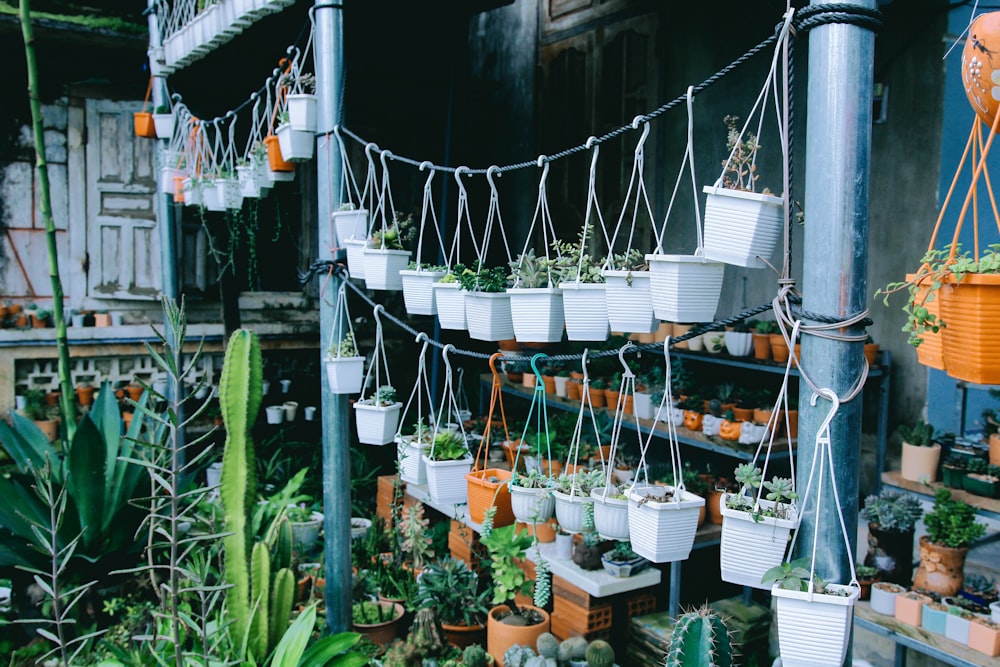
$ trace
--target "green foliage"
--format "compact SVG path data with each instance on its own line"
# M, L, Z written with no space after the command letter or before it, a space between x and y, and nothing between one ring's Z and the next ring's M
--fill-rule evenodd
M356 344L353 331L348 331L344 336L339 343L332 344L327 353L327 359L355 357L360 356Z
M550 632L540 634L536 641L536 647L540 656L549 659L558 659L559 640Z
M487 600L493 593L487 586L482 592L478 591L479 576L463 561L448 556L444 556L429 563L422 572L418 583L417 604L422 607L432 607L436 609L441 622L453 625L472 625L485 622L488 611Z
M953 499L949 489L941 488L936 493L932 510L924 515L924 520L928 540L933 543L951 548L960 548L967 547L985 534L986 524L976 522L976 512L975 508L961 501Z
M810 559L806 557L789 562L785 562L766 571L761 579L763 584L777 583L781 589L807 592L810 573ZM827 593L826 582L818 575L813 575L813 588L816 593Z
M529 249L510 262L511 273L508 277L514 288L536 288L557 287L561 276L560 268L555 265L555 261L545 257L537 257L533 249Z
M581 283L604 283L605 281L602 271L603 259L594 258L584 250L594 227L588 227L587 229L581 228L576 243L561 242L557 239L552 242L551 247L556 253L558 257L555 261L559 274L559 280L563 282L572 282L577 280L578 275Z
M533 538L525 531L518 532L516 523L501 527L495 527L481 538L481 542L488 552L493 580L493 593L492 600L494 605L505 604L515 613L519 611L514 599L517 594L531 594L532 583L516 563L524 559L528 548L533 544Z
M682 614L675 622L667 652L665 667L728 667L733 664L733 649L729 632L722 618L705 605L698 609Z
M464 648L462 654L462 664L468 667L486 667L490 664L488 656L485 649L481 645L473 644Z
M394 603L387 602L367 601L363 601L352 605L352 620L354 624L370 625L386 623L395 619L401 614L396 608Z
M752 132L745 132L741 142L739 122L740 117L732 115L726 115L723 120L727 128L726 148L728 152L728 159L722 162L725 169L723 176L723 187L731 189L747 191L754 191L754 186L757 179L755 159L756 152L762 147L757 142L757 138Z
M933 439L934 429L932 425L920 420L911 425L899 425L899 433L904 442L916 446L933 446Z
M589 498L592 489L604 486L604 473L600 470L586 471L579 469L572 473L563 473L558 476L555 481L555 489L563 493L568 494L574 493L577 497Z
M384 228L380 227L373 231L370 243L371 248L402 250L416 237L417 232L413 214L405 214L396 210L393 222Z
M431 536L427 533L429 521L424 515L424 507L422 503L415 503L403 509L399 530L401 538L401 548L409 557L415 569L422 570L429 559L434 557Z
M901 532L912 531L923 513L922 504L912 495L887 489L883 489L878 495L872 494L867 497L862 512L865 520L878 525L880 529Z
M447 428L440 431L434 436L432 446L428 452L428 456L435 461L441 461L460 460L469 455L469 450L464 437L460 431Z
M497 267L485 268L477 261L471 268L458 264L453 267L453 271L463 290L472 292L495 293L504 293L509 285L507 273L505 267Z

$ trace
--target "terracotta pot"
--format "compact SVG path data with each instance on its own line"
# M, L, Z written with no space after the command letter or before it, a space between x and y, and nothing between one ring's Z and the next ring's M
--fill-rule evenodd
M606 407L606 399L604 390L595 389L588 386L589 401L594 408L601 408ZM582 390L581 395L582 397Z
M51 419L49 420L34 421L34 423L42 432L49 441L50 442L54 442L58 439L59 433L59 419Z
M497 340L498 349L502 351L518 351L520 347L516 339L503 339L498 341Z
M754 409L750 408L732 407L734 417L736 421L754 421Z
M508 381L515 384L520 384L523 379L523 372L517 372L507 371L506 376Z
M395 610L395 617L391 620L383 623L373 624L363 624L353 623L353 630L366 636L374 643L384 646L398 637L399 633L399 629L404 613L404 607L398 603L391 603Z
M527 372L523 373L522 380L522 387L533 389L535 386L536 381L536 377L534 373Z
M40 318L33 312L31 315L31 326L34 328L47 328L47 323L45 318Z
M760 360L769 360L771 357L770 334L763 334L753 333L752 335L754 354L754 358Z
M798 430L798 414L797 410L788 410L786 414L787 416L787 436L789 439L793 439L797 438Z
M685 334L693 328L694 324L678 323L672 323L672 337L675 339ZM689 349L688 341L687 340L674 344L674 349Z
M130 384L125 387L126 394L127 393L129 398L133 401L138 402L140 399L144 390L142 386L137 384Z
M753 421L758 424L767 424L770 419L771 414L773 410L769 409L755 408L753 411Z
M567 399L578 401L582 399L582 383L571 379L567 384Z
M58 390L47 392L45 396L45 401L47 406L55 406L59 404L61 394L62 393Z
M775 363L786 363L789 355L789 349L783 336L779 333L769 334L769 340L771 352L771 357Z
M510 625L497 618L510 610L506 605L500 605L490 610L487 622L487 650L499 666L503 667L503 655L514 643L526 646L535 646L537 638L542 634L549 631L551 626L551 618L545 610L529 605L521 605L522 609L528 609L538 612L543 618L542 622L531 626L519 625Z
M620 392L619 390L605 389L604 392L604 396L606 405L610 410L616 410Z
M485 643L486 635L486 627L484 624L470 625L455 625L447 624L442 622L441 627L446 639L451 645L461 649L473 644L477 644L481 645Z
M721 506L720 504L724 491L712 489L705 494L705 508L707 512L707 519L711 524L720 525L723 523L723 517L721 513Z
M88 406L92 405L94 398L94 394L97 388L92 385L81 385L76 388L76 392L78 400L81 406Z
M563 472L564 468L563 463L558 460L552 460L545 458L541 458L539 461L542 471L548 474L549 470L551 470L551 475L554 476L558 475Z
M989 437L989 463L995 465L1000 465L1000 434L994 433Z
M557 524L554 518L548 521L536 524L529 524L518 522L519 531L524 530L527 534L535 536L539 542L546 543L554 542L557 529Z
M295 168L294 162L286 161L282 156L277 135L272 134L265 137L264 141L267 151L269 165L272 171L281 172L293 172Z
M20 328L27 327L29 323L28 317L26 313L22 312L15 317L14 326Z
M859 600L869 600L871 592L872 585L880 580L877 574L876 577L872 579L863 579L859 578L858 580L860 591Z
M863 353L868 363L869 367L876 367L878 364L879 345L875 343L868 343L864 345Z
M931 543L924 534L919 540L920 548L920 564L914 576L913 583L913 588L932 592L945 596L955 595L961 590L964 579L964 566L969 548L951 548Z
M1000 274L981 274L967 273L958 285L951 280L945 282L938 293L941 298L941 317L946 325L943 329L943 354L945 370L950 377L978 384L1000 384L1000 358L997 353L1000 348L1000 322L997 318L1000 311Z
M879 569L880 580L907 586L911 585L913 570L912 562L913 558L914 530L903 532L898 531L882 530L877 523L870 523L868 527L868 551L863 564Z
M906 480L918 482L926 481L933 484L937 479L937 469L940 458L941 446L936 443L928 447L912 445L904 441L902 444L901 475Z
M546 394L555 394L555 377L548 375L542 375L542 379L544 384Z
M23 310L23 305L21 304L13 303L7 306L10 315L16 315L20 314Z

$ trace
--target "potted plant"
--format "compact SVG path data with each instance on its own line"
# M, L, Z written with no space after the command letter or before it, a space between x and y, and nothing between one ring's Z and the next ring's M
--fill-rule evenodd
M368 211L363 208L358 208L353 202L345 202L335 211L331 215L333 221L336 243L343 248L347 240L358 240L364 242L368 237ZM354 267L348 259L353 272Z
M434 433L429 447L422 457L427 476L428 492L432 500L437 503L463 503L468 501L468 484L466 476L472 469L473 460L464 435L458 430L451 428L445 428Z
M968 643L972 613L958 606L949 605L945 623L945 637L962 645L967 645Z
M396 400L396 390L388 385L379 386L374 395L358 400L353 404L359 441L363 444L378 445L384 445L393 442L397 430L402 403Z
M364 367L365 357L359 354L355 342L353 331L349 331L339 342L333 342L328 349L325 358L325 364L328 383L331 394L351 394L360 392L364 377Z
M897 596L895 602L895 617L899 621L915 627L920 627L922 623L924 605L932 601L932 598L915 591L905 591Z
M874 583L880 580L880 573L876 567L860 564L856 568L857 577L860 588L860 600L870 600L871 587Z
M1000 623L983 617L973 616L969 629L967 643L970 648L991 657L1000 656Z
M60 414L58 405L50 405L46 398L46 391L39 389L32 389L25 392L25 406L23 410L24 416L31 420L49 442L55 442L59 436Z
M683 411L683 426L692 431L701 431L703 426L705 401L698 394L692 394L683 399L679 402L679 406Z
M579 533L588 530L586 516L588 512L593 513L591 491L604 482L604 473L599 470L589 471L578 470L574 472L560 474L556 479L551 493L554 499L554 510L561 529L571 533Z
M497 341L514 338L515 334L511 311L511 300L507 290L509 279L504 268L499 266L487 268L477 261L472 268L462 267L462 272L457 274L459 283L464 296L464 320L470 337L478 340Z
M286 508L285 513L290 524L293 544L300 553L308 553L313 551L318 543L323 521L323 513L308 503L309 499L307 498L301 502L289 504Z
M624 489L612 483L612 467L608 465L604 480L604 484L591 490L591 497L593 501L594 517L594 528L603 539L610 540L628 540L630 536L628 514L628 494Z
M784 219L784 201L782 197L775 196L766 188L756 193L756 155L761 146L753 132L740 132L738 116L726 115L723 120L727 128L726 145L728 155L721 178L712 186L706 186L704 255L708 259L746 267L765 268L781 235Z
M437 316L440 327L447 330L467 330L467 325L465 301L467 293L462 289L458 277L465 272L466 268L463 264L455 264L448 272L432 285Z
M414 424L412 435L400 435L397 442L397 460L400 477L403 481L419 485L426 485L426 469L422 457L428 451L433 435L433 429L427 425L421 419Z
M573 562L583 570L591 571L602 568L602 555L606 549L599 534L592 530L574 535L571 558Z
M763 481L761 469L751 463L737 465L734 475L739 488L738 493L724 493L721 500L722 528L720 551L721 576L724 581L759 588L764 588L763 574L783 562L791 531L797 524L797 509L792 503L798 497L789 478L774 477L771 481Z
M654 333L659 327L659 321L653 312L652 297L648 264L643 253L635 248L623 253L610 255L607 259L602 273L605 279L606 300L610 329L614 331L637 333Z
M945 595L955 595L961 589L964 578L964 564L970 545L985 533L986 524L976 522L976 509L961 501L953 499L950 490L941 488L936 492L933 509L923 516L927 534L920 537L920 564L914 576L913 588Z
M364 600L358 602L354 602L352 606L352 620L353 630L363 635L375 644L384 647L398 637L400 624L405 610L402 604L394 602Z
M317 100L315 94L315 75L307 73L293 72L284 75L281 80L281 84L289 91L285 96L287 111L287 121L292 130L312 133L316 133L317 117Z
M402 291L402 281L400 272L409 265L411 253L403 247L415 237L416 231L412 214L406 214L396 211L392 222L386 226L384 219L381 228L373 229L368 245L364 250L364 275L366 287L373 290L381 290Z
M964 480L966 476L968 463L971 458L966 455L953 452L949 452L942 463L941 467L942 479L943 484L949 488L956 489L964 489Z
M767 360L771 359L770 339L772 333L776 333L777 323L770 320L760 320L755 325L752 335L752 340L754 352L754 358L758 360Z
M169 105L159 105L153 108L152 117L156 138L170 140L173 136L175 122L173 113Z
M784 660L795 661L795 664L808 664L815 661L816 656L823 656L826 664L837 665L843 662L853 622L853 609L861 591L855 586L827 583L818 575L812 574L808 557L780 564L764 574L763 583L772 583L771 592L775 599L780 652Z
M296 129L291 124L289 114L287 110L278 113L275 134L282 160L288 163L303 162L311 160L314 154L315 146L315 133L311 131Z
M433 540L428 530L429 522L425 515L424 507L422 503L417 502L402 509L398 529L401 553L407 558L402 565L409 568L418 576L427 563L434 557Z
M437 315L432 285L448 273L447 266L430 264L417 261L411 261L404 270L400 271L404 301L404 305L408 314L413 315Z
M567 339L571 341L605 341L610 331L605 293L605 283L601 268L601 261L584 252L591 227L585 226L580 233L579 242L574 244L553 242L559 249L565 269L558 285L563 295L563 306Z
M867 496L861 516L868 522L868 552L864 560L864 564L878 568L882 580L908 586L912 580L912 560L915 525L923 513L921 504L914 496L884 488L879 494Z
M518 522L533 524L546 522L552 517L554 510L554 499L551 492L552 484L552 479L537 468L527 473L513 472L509 484L513 512Z
M948 606L939 602L932 601L928 602L922 607L921 626L924 630L938 634L945 635L946 623L948 612Z
M891 582L882 581L873 583L871 591L871 606L872 610L883 615L894 616L896 612L896 600L898 596L906 591L905 587Z
M964 490L970 493L988 498L995 498L1000 497L1000 466L988 464L985 459L977 458L970 458L963 484Z
M683 486L660 486L648 484L648 479L644 485L633 485L629 492L628 510L629 530L633 551L653 562L658 563L686 560L692 548L700 514L704 506L704 499L686 490Z
M506 291L510 296L511 311L515 338L522 342L559 342L562 338L564 322L562 291L557 287L562 276L558 265L547 257L536 257L534 249L528 249L509 263L511 271L509 278L511 285Z
M617 578L626 578L643 570L649 565L649 561L632 551L630 541L616 541L613 548L602 555L602 564L606 572Z
M998 600L998 592L996 579L985 575L977 574L970 574L965 577L962 588L959 593L960 597L968 600L984 608L988 608L990 605Z
M487 605L492 592L488 586L479 591L479 575L469 568L465 562L448 556L444 556L428 563L419 577L416 602L419 607L432 607L436 610L446 637L451 644L460 648L473 644L483 644L486 628L485 623L489 609Z
M504 527L496 527L484 532L480 541L487 550L493 582L492 602L495 606L489 611L487 623L487 650L494 657L503 655L512 645L533 646L540 635L550 630L550 616L541 606L518 604L515 599L519 595L526 595L532 592L535 582L529 579L518 563L526 558L528 548L535 542L527 531L519 531L515 523ZM535 601L540 602L538 594L547 592L535 590Z
M933 439L934 431L933 426L920 420L911 425L900 425L899 430L902 442L901 476L905 479L911 481L933 483L937 477L937 468L940 458L941 446Z

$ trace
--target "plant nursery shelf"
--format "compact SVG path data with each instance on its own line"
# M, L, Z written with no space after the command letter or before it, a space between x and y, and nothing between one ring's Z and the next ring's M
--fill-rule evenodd
M882 484L912 493L920 496L925 500L931 501L939 488L946 488L943 484L939 482L928 484L910 481L902 478L899 470L882 472ZM960 489L950 489L954 498L978 508L978 512L981 516L1000 520L1000 500L988 498L970 493Z
M785 364L771 361L753 359L752 357L734 357L723 352L716 354L705 352L696 352L672 350L671 357L738 368L783 375L785 370ZM883 365L869 367L868 378L883 376L884 372ZM888 352L882 352L883 358L883 364L887 365L889 358ZM796 377L800 376L797 368L791 368L791 375Z
M908 648L950 665L958 667L979 667L996 666L997 660L969 648L942 635L928 632L923 629L898 621L893 617L884 615L872 610L868 602L857 601L854 612L856 627L861 628L890 639L895 643L895 666L902 667L906 664L906 649Z

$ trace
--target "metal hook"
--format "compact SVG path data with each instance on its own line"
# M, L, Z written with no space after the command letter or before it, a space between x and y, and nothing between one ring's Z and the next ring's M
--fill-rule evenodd
M463 171L472 173L471 172L470 168L466 166L460 166L456 168L454 175L456 182L461 190L464 192L465 188L461 180L461 175Z
M374 142L370 142L365 145L364 151L370 163L373 161L373 158L370 151L374 150L376 151L380 150L378 146Z
M634 377L634 374L624 358L624 354L630 349L636 347L635 344L629 341L619 350L618 355L620 361L625 371L623 375L624 378Z
M498 177L502 176L502 173L497 165L492 165L487 169L486 176L491 192L496 192L496 185L493 179L494 171Z
M384 172L387 168L386 160L389 158L394 158L395 156L388 149L380 151L380 161Z
M540 155L537 160L537 166L543 169L541 177L539 187L544 188L550 166L547 156L543 155Z
M456 349L454 345L449 343L442 348L442 355L443 361L445 365L446 377L450 378L452 375L452 368L451 363L448 356L449 351L453 351Z
M839 409L840 401L839 397L833 390L824 387L816 391L810 398L810 405L815 406L818 398L822 397L830 401L832 405L831 409L825 417L817 430L817 434L828 433L831 424L835 416Z
M416 343L422 342L426 343L430 340L425 332L419 332L415 338Z
M380 313L384 313L384 308L382 304L376 304L373 309L373 316L375 317L377 328L382 326L380 317Z
M589 384L588 358L589 354L589 348L585 348L582 354L581 362L583 377L583 384L585 385Z
M531 358L530 365L536 377L538 383L543 383L541 372L537 367L537 363L539 360L547 358L548 355L541 353L537 353Z
M426 180L424 186L424 191L427 192L431 190L432 186L432 181L436 172L432 167L429 172ZM431 162L424 161L420 166L420 170L424 169L425 165L431 165Z
M420 171L424 171L426 169L431 169L432 173L434 171L433 167L434 167L433 163L425 160L419 165L419 169Z
M592 182L595 178L600 146L601 144L593 143L596 137L592 136L587 139L586 147L589 149L592 148L593 152L590 170L590 175Z
M504 356L502 352L495 352L489 359L489 366L494 376L498 378L498 371L495 365L496 361Z
M636 154L640 153L647 138L650 130L648 122L644 122L642 126L642 133L635 149ZM638 123L643 116L636 116L632 124L634 129L638 129Z

